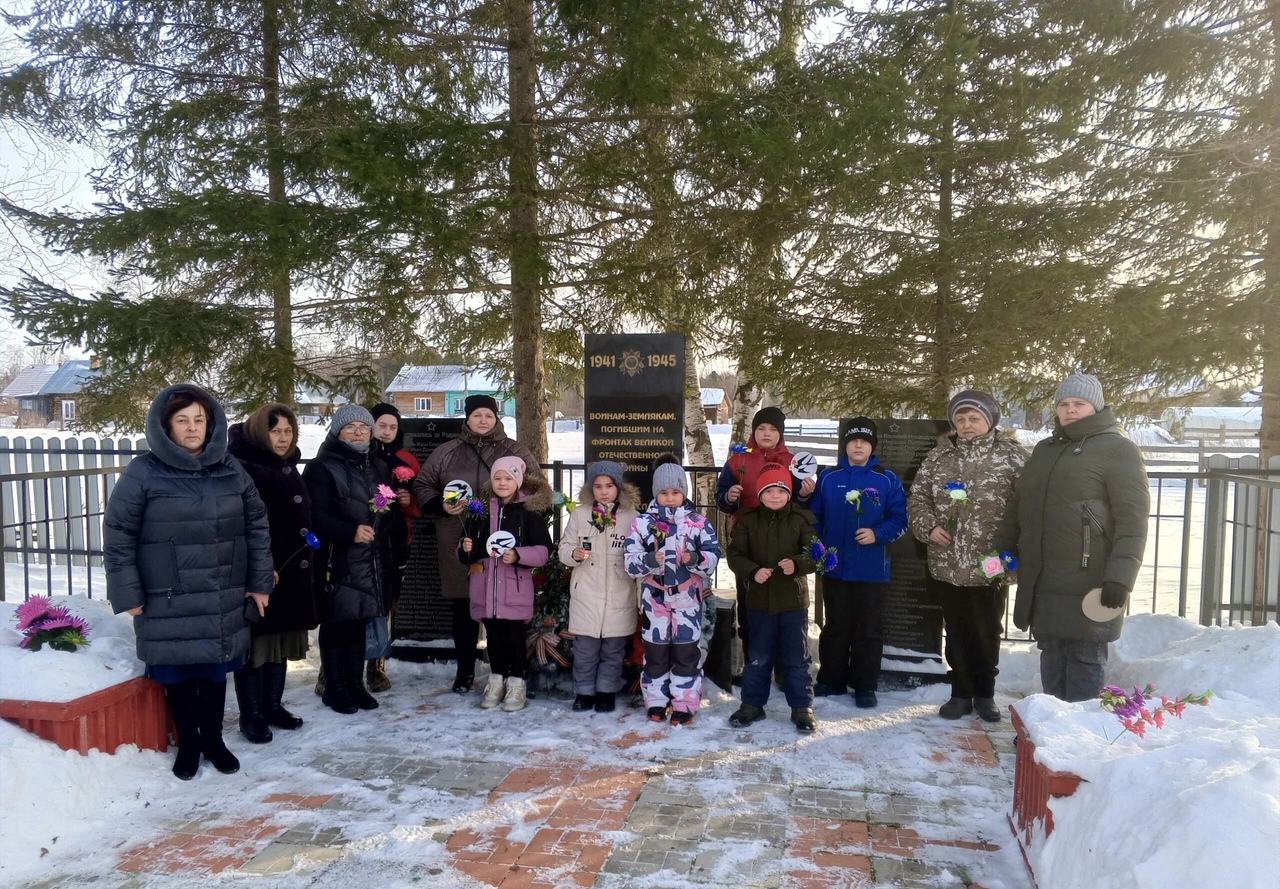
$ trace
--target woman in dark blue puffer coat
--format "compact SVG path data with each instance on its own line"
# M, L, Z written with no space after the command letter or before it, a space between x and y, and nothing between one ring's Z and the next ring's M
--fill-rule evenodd
M104 542L108 597L114 611L134 614L137 652L151 678L165 685L168 703L178 732L179 747L173 774L186 781L196 775L201 754L223 773L234 773L240 765L221 740L227 675L241 667L250 643L249 621L262 617L274 581L266 510L251 479L227 451L228 422L222 408L210 394L195 385L181 384L162 390L149 408L146 431L150 452L134 459L123 471L107 504Z

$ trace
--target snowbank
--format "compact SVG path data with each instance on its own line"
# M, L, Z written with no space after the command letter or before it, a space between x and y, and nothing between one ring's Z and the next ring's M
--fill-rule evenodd
M0 699L66 702L143 675L145 665L137 659L132 618L126 615L114 615L105 600L90 600L82 596L53 596L53 604L64 605L89 623L88 638L91 645L73 652L58 651L46 646L37 652L18 648L22 635L17 629L13 614L19 602L0 602Z
M1095 701L1073 704L1038 694L1014 705L1036 746L1036 759L1053 770L1075 773L1086 780L1072 797L1051 800L1055 831L1033 843L1028 853L1040 888L1159 889L1176 886L1252 889L1275 883L1274 856L1280 845L1280 625L1251 628L1202 628L1176 617L1141 615L1127 622L1124 637L1112 647L1107 681L1125 688L1150 683L1171 698L1208 689L1215 692L1207 707L1187 706L1182 719L1169 718L1162 729L1149 729L1145 739L1123 730L1118 719ZM1230 843L1231 855L1223 855L1224 843Z

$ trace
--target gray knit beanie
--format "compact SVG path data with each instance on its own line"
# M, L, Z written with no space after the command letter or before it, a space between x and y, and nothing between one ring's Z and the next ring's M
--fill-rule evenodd
M1056 391L1054 398L1054 407L1065 398L1076 397L1086 401L1092 405L1096 411L1101 411L1105 406L1105 402L1101 383L1096 376L1080 373L1070 375L1061 382Z
M594 483L595 479L601 476L605 476L611 479L621 492L624 482L624 471L622 466L616 462L608 460L600 460L589 465L587 471L587 480L588 484Z
M652 487L655 493L670 488L678 489L687 499L689 491L686 474L680 464L668 463L657 467L654 471L652 478Z
M949 403L947 410L948 419L954 427L956 413L964 409L970 409L975 410L982 415L990 427L994 429L998 424L1001 417L999 406L992 395L982 390L966 389L956 394Z
M329 438L337 438L340 431L344 426L354 422L362 422L372 428L374 419L370 411L360 405L349 403L339 408L333 413L328 434Z

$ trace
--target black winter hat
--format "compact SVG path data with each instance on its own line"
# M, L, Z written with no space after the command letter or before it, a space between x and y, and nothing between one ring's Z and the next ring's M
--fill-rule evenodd
M401 419L401 412L392 404L382 402L375 405L369 410L375 421L380 417L389 414L394 415L398 420Z
M786 420L785 415L781 409L774 406L762 408L755 413L751 422L751 429L753 436L756 428L763 424L767 423L775 427L781 435L785 435L785 426Z
M843 444L847 445L849 441L857 439L868 441L871 445L874 452L878 445L878 430L875 423L869 418L864 416L859 416L852 420L844 435Z
M467 396L464 403L464 409L465 417L469 417L474 411L483 408L487 408L493 413L495 417L499 416L499 408L495 399L489 395L481 394Z

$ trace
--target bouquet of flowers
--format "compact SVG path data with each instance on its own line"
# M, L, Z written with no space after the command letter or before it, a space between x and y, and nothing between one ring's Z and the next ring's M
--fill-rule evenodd
M1008 551L992 552L981 558L980 564L975 570L986 578L989 582L994 584L1007 574L1017 569L1018 563L1017 557Z
M1105 686L1100 696L1102 708L1116 715L1123 725L1123 730L1111 743L1127 732L1132 732L1139 737L1144 737L1148 725L1153 725L1158 729L1163 727L1165 715L1173 715L1180 719L1187 704L1206 706L1213 692L1209 691L1198 694L1192 694L1173 700L1164 695L1160 695L1160 705L1153 707L1148 702L1156 693L1155 687L1148 683L1143 689L1134 688L1130 693L1116 686Z
M563 507L567 512L571 513L576 509L577 505L576 501L559 491L555 491L552 495L552 501L553 507Z
M378 514L387 512L396 500L396 493L392 488L384 484L378 484L375 490L374 496L370 499L369 504L371 511Z
M595 503L592 508L591 514L590 523L597 531L604 532L616 524L616 520L611 509L599 503Z
M810 556L820 573L829 573L837 567L837 551L836 547L828 548L819 540L814 540L810 548Z
M546 673L560 673L572 666L572 637L567 631L569 600L569 568L558 561L558 556L553 555L544 566L532 570L535 595L534 615L526 635L526 652L532 669Z
M968 496L965 483L958 481L950 481L945 483L943 487L952 501L960 508L967 502ZM947 518L946 529L950 532L954 532L958 524L958 513L953 513Z
M88 646L88 626L85 620L71 613L67 606L54 606L47 596L33 596L15 609L14 616L18 628L24 635L18 646L31 651L38 651L46 643L55 650L71 652L82 646Z

